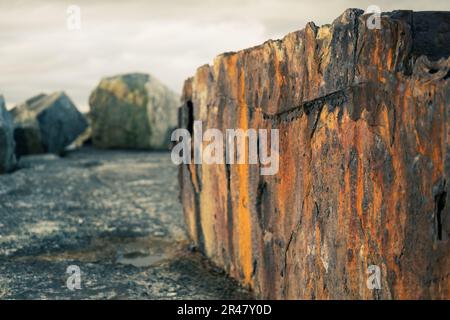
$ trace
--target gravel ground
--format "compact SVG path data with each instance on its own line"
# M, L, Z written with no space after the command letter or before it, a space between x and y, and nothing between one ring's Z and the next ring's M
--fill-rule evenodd
M68 153L65 157L46 155L25 157L20 160L20 169L10 174L0 175L0 299L235 299L248 298L249 294L190 247L184 228L184 220L178 198L177 168L170 162L170 153L117 151L105 151L85 148ZM66 284L68 277L67 268L72 265L79 266L81 273L81 289L69 290Z

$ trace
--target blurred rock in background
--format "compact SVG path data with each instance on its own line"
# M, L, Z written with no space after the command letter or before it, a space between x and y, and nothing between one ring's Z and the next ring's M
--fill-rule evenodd
M17 106L11 111L14 121L14 137L16 141L16 156L32 154L47 153L61 154L79 135L85 131L88 126L86 119L78 110L68 96L63 92L57 92L49 95L41 94L36 96Z
M149 74L135 73L104 78L92 93L89 100L91 111L93 144L97 147L104 148L155 149L165 149L169 147L171 130L177 126L177 111L179 104L179 96Z
M13 133L13 124L11 116L7 110L6 110L4 98L0 94L0 173L8 172L13 169L16 163L15 152L15 145Z

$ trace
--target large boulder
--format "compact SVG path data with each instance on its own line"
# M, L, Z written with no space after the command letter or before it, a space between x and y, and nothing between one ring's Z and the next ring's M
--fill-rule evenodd
M177 109L179 105L179 97L168 88L153 77L147 74L136 73L104 78L92 93L89 101L91 109L92 129L92 139L95 146L103 148L161 149L169 147L170 142L170 132L177 124Z
M13 169L16 163L15 152L15 144L13 134L13 125L12 118L10 114L6 109L4 99L0 94L0 173L4 173L9 171Z
M64 92L57 92L49 95L43 94L38 95L15 107L11 112L14 119L14 135L16 142L16 153L18 156L30 154L47 153L59 154L79 136L88 126L87 121Z

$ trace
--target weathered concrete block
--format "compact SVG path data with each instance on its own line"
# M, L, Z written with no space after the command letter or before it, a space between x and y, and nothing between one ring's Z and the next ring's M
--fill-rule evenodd
M184 128L192 128L193 120L201 120L204 128L275 128L280 130L280 168L277 175L260 176L259 165L181 165L180 170L181 196L190 235L202 251L234 277L253 288L258 297L302 299L450 298L450 211L447 181L450 177L450 116L450 13L401 11L383 14L380 29L369 30L366 25L367 15L353 8L345 12L330 25L319 27L310 22L303 30L289 34L281 40L271 41L250 49L218 56L212 65L199 68L195 76L186 81L180 118ZM367 283L369 265L380 267L380 290L369 290Z

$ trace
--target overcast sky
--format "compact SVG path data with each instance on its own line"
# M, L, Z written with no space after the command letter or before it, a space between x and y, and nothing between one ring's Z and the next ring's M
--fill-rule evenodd
M30 1L0 0L0 94L4 95L8 105L11 106L41 92L64 90L69 94L80 109L87 110L89 94L102 77L131 72L143 72L152 74L180 94L184 79L194 74L197 67L211 62L216 55L225 51L234 51L258 44L270 39L280 38L289 32L303 28L309 20L319 24L329 23L348 7L358 7L365 10L370 4L376 4L384 11L399 9L428 10L450 10L450 0L398 0L343 1L329 0L228 0L215 1L207 0L135 0L118 1L72 0ZM81 30L69 30L67 26L67 9L71 5L78 5L81 10Z

